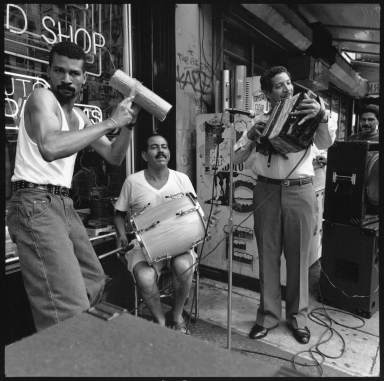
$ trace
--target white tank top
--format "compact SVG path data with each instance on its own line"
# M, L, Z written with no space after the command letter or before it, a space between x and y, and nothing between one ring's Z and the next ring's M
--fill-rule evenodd
M38 184L51 184L70 188L72 180L74 167L77 153L65 158L58 159L50 162L44 160L39 151L37 144L31 140L25 128L24 115L24 108L22 109L19 127L14 173L11 180L13 182L22 180ZM69 131L68 124L63 110L59 103L58 103L61 114L61 131ZM79 130L84 129L84 121L75 109L73 110L79 121Z

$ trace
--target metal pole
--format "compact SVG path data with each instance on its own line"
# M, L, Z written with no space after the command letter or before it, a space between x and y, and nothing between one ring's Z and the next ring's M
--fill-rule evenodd
M228 299L227 322L227 349L230 350L231 348L231 323L232 301L232 269L233 247L233 162L235 138L234 115L230 113L229 117L230 119L230 146L229 179L229 214L228 223L229 227L228 248Z
M131 4L122 4L123 28L123 71L132 77L132 44L131 9ZM133 128L131 136L131 141L126 154L126 175L133 173L135 169L135 159L134 150L135 132Z

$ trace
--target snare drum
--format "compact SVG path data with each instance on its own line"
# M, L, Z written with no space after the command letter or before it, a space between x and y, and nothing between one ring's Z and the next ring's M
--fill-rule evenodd
M198 202L192 194L188 194L180 193L180 194L169 196L169 200L157 206L145 208L142 212L136 214L131 217L131 222L136 238L142 249L146 259L149 264L179 255L190 250L204 239L206 225L203 212Z

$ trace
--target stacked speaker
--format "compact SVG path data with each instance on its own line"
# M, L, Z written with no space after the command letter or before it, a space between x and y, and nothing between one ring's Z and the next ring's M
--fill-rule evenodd
M322 254L322 271L320 279L321 298L324 303L368 318L378 309L379 294L378 223L379 192L378 187L379 180L378 175L378 143L366 141L337 141L328 151L324 211Z

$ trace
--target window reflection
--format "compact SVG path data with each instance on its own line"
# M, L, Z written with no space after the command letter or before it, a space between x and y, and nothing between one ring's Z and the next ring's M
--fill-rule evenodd
M4 86L5 102L4 106L5 118L5 162L6 174L5 192L7 202L12 194L10 180L13 172L20 114L29 94L37 87L48 86L46 73L48 61L48 54L53 43L68 39L77 43L87 52L87 82L76 105L82 108L93 124L97 123L110 116L116 105L122 100L122 96L108 85L109 76L115 68L123 66L123 41L122 4L7 4L5 11L4 30ZM89 208L91 189L102 189L106 197L117 197L125 177L125 162L118 168L110 166L89 147L78 153L72 187L76 209ZM116 133L110 133L107 138L114 139Z

